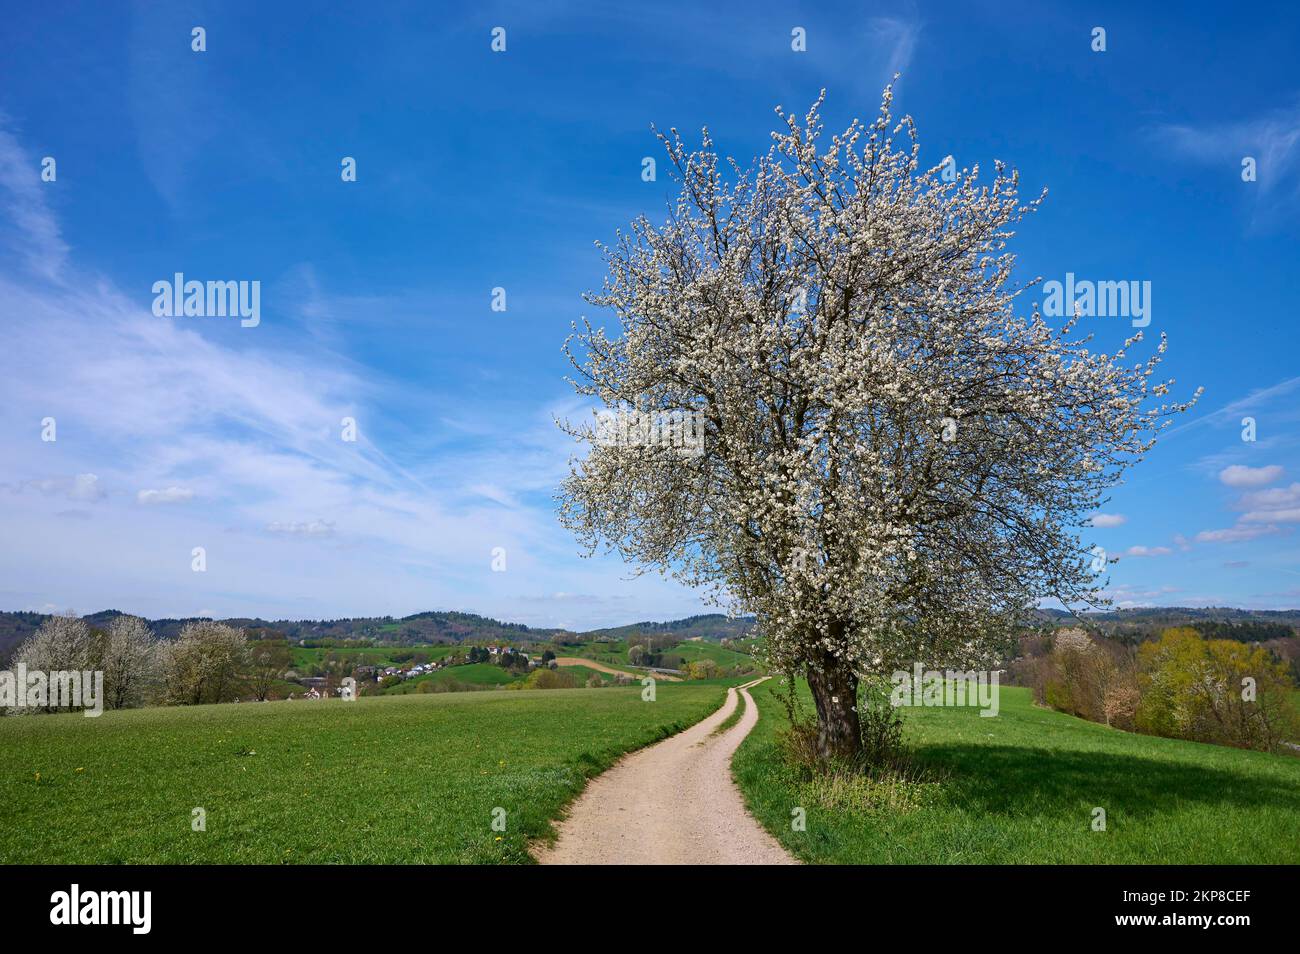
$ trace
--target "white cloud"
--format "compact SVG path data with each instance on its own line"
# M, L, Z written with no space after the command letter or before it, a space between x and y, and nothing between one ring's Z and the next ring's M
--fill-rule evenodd
M77 501L94 501L102 499L106 496L99 482L99 477L92 473L82 473L72 477L52 477L21 480L10 488L17 492L33 489L47 496L54 496Z
M87 501L100 499L104 496L104 492L99 485L99 479L97 475L90 473L76 475L68 496L73 499Z
M1127 521L1127 517L1122 514L1117 514L1095 513L1090 517L1090 525L1097 528L1112 528L1124 525Z
M1293 482L1290 486L1250 492L1242 495L1235 506L1246 511L1240 519L1239 523L1300 523L1300 482Z
M1173 553L1170 548L1162 546L1150 547L1140 545L1136 545L1127 549L1122 556L1135 558L1164 556Z
M186 488L172 486L163 490L147 489L139 491L137 495L138 502L144 504L162 504L183 502L191 500L194 496L194 492Z
M278 521L267 524L266 530L271 533L310 537L329 536L335 533L335 523L319 520L297 522L282 522Z
M1260 467L1252 467L1244 465L1232 465L1223 469L1218 476L1220 481L1225 485L1238 488L1255 487L1264 486L1280 478L1284 469L1278 465L1271 465Z
M1239 500L1238 505L1245 509L1267 509L1300 506L1300 482L1294 482L1288 486L1246 493Z
M1240 518L1242 523L1267 523L1271 522L1286 523L1293 523L1300 522L1300 508L1288 508L1284 509L1257 511L1249 511Z

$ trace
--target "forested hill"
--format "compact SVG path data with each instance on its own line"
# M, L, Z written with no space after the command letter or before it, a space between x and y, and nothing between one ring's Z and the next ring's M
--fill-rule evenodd
M385 617L346 618L325 620L268 620L260 618L230 618L221 621L249 630L265 630L277 632L292 640L368 640L405 645L460 642L468 640L494 640L524 643L532 640L547 641L566 636L588 639L604 636L615 639L634 633L647 632L689 638L719 639L744 635L753 625L753 620L730 620L719 614L698 616L664 623L649 622L579 634L558 629L532 628L523 624L504 622L470 613L429 611L401 618ZM0 662L7 660L13 649L36 630L47 615L31 612L0 612ZM163 638L175 638L185 624L194 618L147 620L153 631ZM92 626L103 627L120 611L105 610L84 616Z
M321 620L269 620L258 618L231 618L222 621L250 630L272 630L292 640L367 640L404 645L462 642L468 640L496 640L517 643L554 640L560 637L625 639L638 633L715 640L744 637L755 627L753 617L730 618L721 614L706 614L665 622L642 622L579 633L506 622L474 614L450 611L430 611L399 618L386 616ZM1226 607L1200 608L1160 607L1119 610L1102 614L1089 614L1084 618L1116 637L1137 642L1171 626L1195 626L1205 637L1261 641L1292 636L1300 631L1300 610L1249 610ZM13 649L36 630L47 615L30 612L0 612L0 664L7 660ZM163 638L174 638L189 619L149 619L150 627ZM103 627L119 611L105 610L85 616L90 625ZM1046 623L1065 623L1072 618L1061 611L1043 610L1037 615Z

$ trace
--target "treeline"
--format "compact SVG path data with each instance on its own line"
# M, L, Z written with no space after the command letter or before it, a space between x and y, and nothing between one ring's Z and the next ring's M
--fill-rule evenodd
M1250 643L1269 643L1297 638L1297 629L1289 614L1273 613L1274 619L1242 615L1237 618L1230 618L1220 615L1198 617L1190 615L1189 611L1173 610L1151 610L1142 612L1134 611L1086 617L1088 628L1125 645L1135 646L1158 637L1169 628L1191 628L1207 639L1224 639Z
M1209 620L1211 621L1198 621L1189 625L1206 639L1226 639L1244 642L1266 642L1294 637L1296 633L1292 627L1283 623L1254 620L1239 622Z
M1196 627L1166 628L1158 638L1134 646L1075 628L1060 629L1048 635L1032 637L1023 645L1028 652L1012 665L1015 679L1032 687L1036 701L1057 710L1128 731L1273 752L1294 751L1288 744L1300 740L1300 719L1295 706L1295 687L1289 661L1274 650L1235 639L1206 639Z
M160 639L143 619L123 614L114 617L103 627L95 627L74 615L48 616L33 635L20 644L11 661L11 668L23 664L29 672L95 671L104 673L103 708L118 709L147 705L192 705L228 702L247 697L265 701L292 662L288 643L280 639L249 639L242 629L210 621L187 622L175 640ZM13 712L54 711L48 704L38 709L21 706Z
M724 638L742 638L750 634L757 622L754 617L730 618L721 614L704 614L666 622L644 622L596 630L583 634L588 639L605 637L617 640L640 641L639 636L646 633L665 633L677 635L678 640L696 636L712 640Z

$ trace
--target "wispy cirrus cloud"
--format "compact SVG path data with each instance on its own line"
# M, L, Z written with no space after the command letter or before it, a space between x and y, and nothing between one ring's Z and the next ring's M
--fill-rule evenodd
M24 264L28 271L48 280L59 280L70 249L62 237L60 227L46 200L46 189L56 187L56 183L44 183L41 178L41 164L38 157L24 149L12 131L12 121L0 110L0 196L8 208L8 215L0 221L0 235Z
M1255 159L1256 181L1241 183L1254 191L1250 195L1252 225L1271 225L1290 217L1300 203L1300 98L1294 103L1254 116L1235 120L1198 123L1165 124L1155 128L1154 135L1177 154L1202 164L1224 166L1239 178L1242 160L1248 157Z
M1232 543L1241 542L1279 533L1281 529L1273 525L1261 526L1240 526L1202 531L1196 534L1195 541L1202 543Z
M152 316L148 287L129 290L78 269L42 196L20 178L0 203L0 233L37 254L0 259L0 312L9 317L7 345L0 351L0 490L0 525L24 547L0 550L5 608L115 606L152 616L209 615L340 616L450 608L481 612L535 625L593 626L700 612L700 600L653 576L632 581L617 559L580 560L576 544L555 522L550 494L574 446L552 424L569 399L489 406L387 380L383 369L336 350L337 340L300 334L291 339L271 322L251 331L232 323ZM38 174L8 131L0 142L0 175ZM609 592L602 602L533 599L536 593L576 593ZM407 427L412 404L442 409ZM346 416L359 422L356 440L343 439L340 424ZM492 571L494 549L508 553L508 572ZM195 546L206 551L206 572L190 568ZM385 311L384 300L350 302L353 309ZM57 440L41 440L46 417L57 420ZM314 303L330 308L324 289ZM382 448L385 432L401 438Z
M911 63L922 29L920 21L916 19L896 16L873 17L868 24L868 34L875 45L879 48L888 51L886 69L888 76L904 72Z

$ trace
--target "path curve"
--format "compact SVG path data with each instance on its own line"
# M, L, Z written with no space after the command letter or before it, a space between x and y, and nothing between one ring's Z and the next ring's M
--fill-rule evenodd
M657 744L627 755L609 770L592 780L556 827L560 835L554 845L535 848L536 859L543 864L791 864L798 863L748 813L729 769L733 754L758 720L758 711L748 690L763 678L728 691L726 701L719 710L696 725ZM745 711L738 721L723 733L713 734L744 699Z

